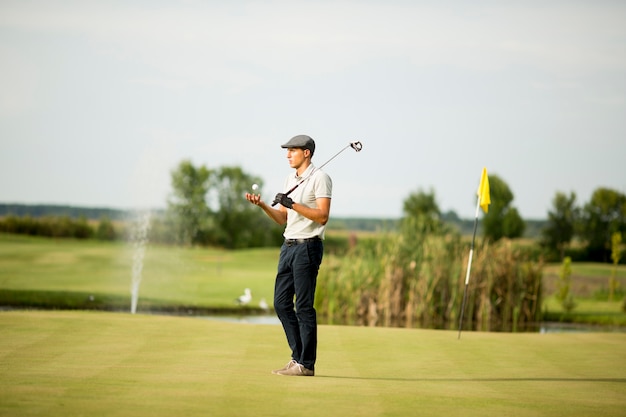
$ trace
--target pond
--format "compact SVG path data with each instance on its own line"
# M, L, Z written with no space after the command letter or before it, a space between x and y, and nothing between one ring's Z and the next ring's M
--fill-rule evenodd
M537 329L529 330L529 331L543 334L556 333L588 333L599 332L622 333L626 333L626 327L622 326L612 326L584 324L561 323L555 322L544 322L539 325ZM240 316L226 315L213 315L209 316L197 316L197 318L209 320L214 320L235 323L253 324L276 325L280 325L279 319L273 315L244 315Z
M280 321L276 316L268 315L258 315L240 316L218 315L212 316L197 316L197 318L209 320L213 320L220 321L236 323L255 324L280 325Z
M597 325L587 324L546 322L541 324L539 331L541 333L589 333L598 332L621 333L626 333L626 327L622 326Z

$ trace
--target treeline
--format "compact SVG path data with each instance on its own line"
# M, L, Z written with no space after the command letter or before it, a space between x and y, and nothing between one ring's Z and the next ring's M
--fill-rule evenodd
M105 241L127 240L132 238L132 232L137 226L137 219L146 213L117 210L84 209L77 207L55 206L0 205L0 233L5 233L54 238L95 239ZM150 211L149 238L151 243L180 244L178 231L165 211ZM346 218L348 219L332 219L335 225L329 227L337 230L378 231L392 231L399 223L393 220L371 219L364 220ZM256 240L249 241L257 246L279 245L282 240L282 228L275 226L265 218L260 218L264 225L256 224L257 230L270 229L269 233ZM344 239L327 236L328 243L336 250L344 251L347 247L347 243ZM19 206L18 210L12 209Z
M112 221L107 216L95 221L82 216L75 218L67 216L56 216L46 215L41 217L8 215L0 218L0 233L7 233L43 237L56 238L93 239L105 241L132 240L140 225L141 220L147 212L129 212L124 219ZM176 245L181 244L179 237L179 231L164 212L150 211L149 220L146 232L151 243L169 244ZM282 240L280 229L276 228L273 232L248 241L251 247L278 245ZM268 227L273 226L266 221Z
M121 235L115 227L110 219L103 217L100 221L96 223L88 221L85 217L81 217L74 219L68 216L52 216L48 215L40 217L8 215L0 218L0 232L43 237L58 238L94 239L111 241L118 239Z
M24 220L26 232L23 233L37 235L36 231L39 226L32 224L34 219L47 218L46 222L51 222L53 218L69 218L70 222L85 219L89 220L93 228L93 222L98 222L104 219L117 223L127 222L133 215L133 211L107 208L95 208L61 205L0 204L0 218L11 216L31 218L30 220ZM353 217L338 217L332 216L327 226L327 230L341 230L375 232L397 231L401 220L394 218L381 218L369 217L365 218ZM462 219L453 211L448 211L442 215L443 222L452 226L462 235L471 235L473 231L474 219ZM526 229L523 237L532 238L538 238L546 224L546 220L526 220ZM157 216L164 216L164 210L154 210ZM482 235L482 226L479 221L477 234ZM57 220L66 224L68 220ZM118 230L117 235L121 235L122 230ZM81 222L83 228L85 222ZM119 224L118 229L123 228Z
M80 207L64 205L56 205L40 204L36 205L18 204L0 204L0 217L11 215L21 217L27 216L36 218L43 217L66 217L72 219L78 219L83 218L91 220L98 220L103 218L107 218L111 220L122 220L128 217L130 211L107 208L98 208Z
M271 221L259 208L249 204L243 196L250 191L251 184L259 184L258 192L262 194L263 182L261 178L247 173L238 167L218 167L195 166L189 161L183 161L171 172L172 190L165 211L151 211L150 241L195 246L217 246L231 249L270 246L281 243L283 228ZM513 239L529 237L536 241L536 252L546 261L560 261L567 256L576 261L610 262L614 245L618 253L623 252L626 230L626 195L616 190L600 187L594 191L589 201L579 204L574 193L557 192L545 221L524 220L513 203L514 195L504 180L493 174L489 176L491 203L478 222L477 235L495 243L502 238ZM132 227L132 213L119 210L101 209L84 209L60 206L35 206L1 205L0 216L6 215L3 226L5 231L59 237L66 236L84 238L109 236L113 239L127 235L116 230L122 227ZM452 211L444 213L439 208L434 190L427 192L420 190L410 194L404 201L402 219L342 219L331 216L328 226L328 230L339 230L385 232L398 232L403 220L412 217L422 217L427 228L434 231L445 226L463 236L472 235L474 221L461 219ZM625 262L622 255L619 262Z

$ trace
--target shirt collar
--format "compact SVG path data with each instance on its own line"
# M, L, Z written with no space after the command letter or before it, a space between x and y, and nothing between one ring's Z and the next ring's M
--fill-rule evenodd
M312 162L302 174L301 176L298 176L296 172L295 177L296 180L301 180L302 178L306 178L307 176L311 174L311 173L315 168L315 167Z

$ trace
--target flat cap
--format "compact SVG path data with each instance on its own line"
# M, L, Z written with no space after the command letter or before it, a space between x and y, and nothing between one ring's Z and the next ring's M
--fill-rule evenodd
M313 139L309 136L305 135L297 135L292 138L286 143L280 146L283 148L296 148L309 149L313 155L315 149L315 143Z

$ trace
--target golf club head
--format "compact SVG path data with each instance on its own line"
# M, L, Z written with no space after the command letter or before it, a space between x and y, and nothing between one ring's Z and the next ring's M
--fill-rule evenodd
M350 147L354 149L356 152L360 152L362 149L362 145L360 141L350 142Z

